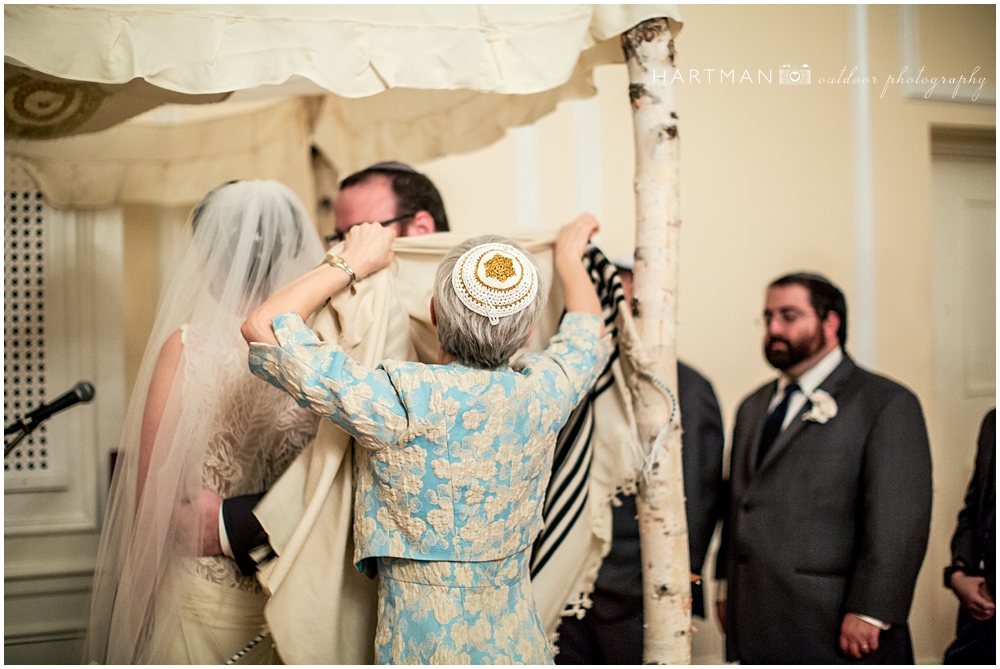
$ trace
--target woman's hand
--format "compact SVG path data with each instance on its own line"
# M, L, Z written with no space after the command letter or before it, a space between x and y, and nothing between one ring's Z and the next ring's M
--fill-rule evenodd
M583 214L572 222L563 226L558 232L555 247L555 266L562 282L567 312L579 312L602 317L601 304L593 284L582 262L584 251L591 236L598 231L599 225L596 219L588 214Z
M388 266L392 262L394 255L391 249L391 245L396 237L396 232L393 226L384 227L377 223L361 223L350 228L345 238L345 249L341 255L346 263L354 270L358 281Z
M564 262L578 264L581 260L587 245L592 236L599 231L599 223L591 214L583 214L561 228L557 235L555 246L555 257L557 264Z
M278 344L271 326L273 317L292 311L305 320L332 295L349 285L350 278L348 273L322 262L318 267L281 288L252 313L241 327L241 334L248 343ZM364 223L351 228L346 236L345 249L341 255L345 262L354 272L355 280L360 280L389 265L394 257L390 247L397 233L391 228L384 228L376 223Z

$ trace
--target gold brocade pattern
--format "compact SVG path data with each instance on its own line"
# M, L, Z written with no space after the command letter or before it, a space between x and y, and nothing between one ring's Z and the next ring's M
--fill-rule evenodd
M552 662L531 592L527 555L542 526L542 506L558 430L608 361L608 341L600 339L601 319L594 315L568 313L543 353L522 355L504 370L479 370L457 365L433 365L385 360L374 370L355 362L336 345L321 342L294 312L272 320L279 346L252 344L249 359L252 371L332 420L355 439L355 476L354 534L356 563L375 557L381 577L376 657L382 663L539 664Z
M552 656L535 610L528 569L527 550L510 557L493 561L464 563L419 561L391 558L379 558L380 590L376 648L377 662L388 664L553 664Z

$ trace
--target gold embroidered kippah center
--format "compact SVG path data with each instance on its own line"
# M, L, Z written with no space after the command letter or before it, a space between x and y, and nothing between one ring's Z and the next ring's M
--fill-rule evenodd
M497 324L500 318L519 312L532 302L538 292L537 271L532 262L520 251L508 244L496 243L485 243L472 248L461 255L452 271L452 285L462 303L472 311L488 318L491 324Z
M512 258L505 256L496 253L492 258L485 262L484 267L486 271L486 276L495 279L501 283L505 282L510 278L516 275L514 268Z

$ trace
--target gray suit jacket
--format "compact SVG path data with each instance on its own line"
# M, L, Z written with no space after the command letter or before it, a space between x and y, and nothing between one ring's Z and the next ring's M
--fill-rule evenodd
M727 657L747 663L837 663L850 661L839 650L839 629L845 612L864 614L905 628L915 583L928 541L932 490L930 451L923 415L916 395L895 382L861 369L848 356L819 387L835 398L839 413L825 424L801 420L809 401L776 440L758 469L755 463L770 399L776 390L776 381L763 386L744 400L736 418L731 463L731 497L725 533L726 553L717 575L728 578ZM901 639L910 644L906 635L882 635L883 640Z

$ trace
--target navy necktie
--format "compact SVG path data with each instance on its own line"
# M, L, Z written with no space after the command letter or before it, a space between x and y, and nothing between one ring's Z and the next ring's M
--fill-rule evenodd
M785 387L782 400L768 416L766 420L758 453L757 464L758 468L763 461L768 451L781 432L781 428L789 406L791 396L800 389L799 385L793 382Z

